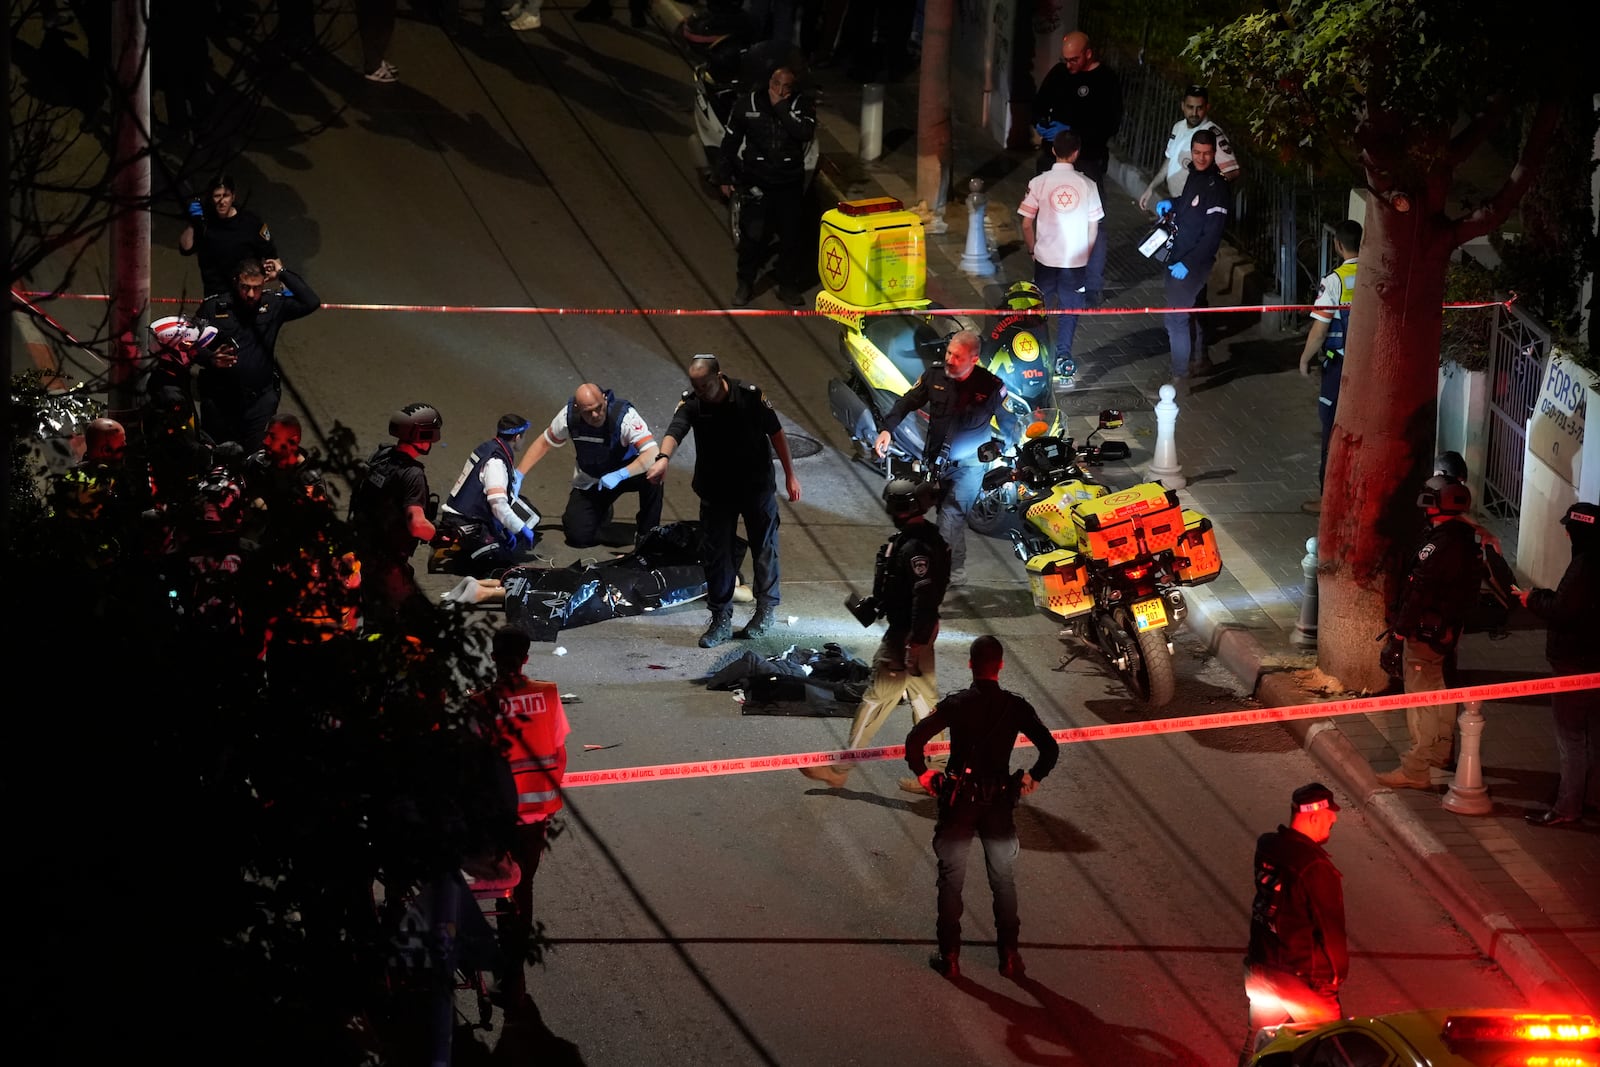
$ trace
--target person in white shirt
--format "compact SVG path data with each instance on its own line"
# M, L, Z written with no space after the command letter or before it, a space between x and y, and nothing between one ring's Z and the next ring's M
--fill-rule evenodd
M1105 213L1096 184L1077 171L1074 165L1082 142L1077 134L1069 130L1057 134L1052 143L1055 161L1051 169L1033 178L1018 210L1025 242L1035 262L1035 281L1046 298L1047 307L1079 311L1087 306L1086 269ZM1054 373L1059 386L1071 386L1076 367L1071 355L1078 318L1075 314L1051 316L1056 324Z
M1211 129L1217 137L1215 163L1225 181L1234 182L1241 173L1239 163L1232 151L1228 138L1219 126L1209 118L1209 91L1203 86L1191 85L1186 91L1182 104L1183 117L1174 124L1166 149L1164 166L1153 178L1138 200L1141 210L1150 210L1152 198L1180 197L1187 178L1191 159L1190 146L1194 132L1200 129ZM1163 194L1157 194L1158 186L1165 183L1167 191Z
M516 467L524 475L553 448L563 447L570 438L576 451L572 487L562 521L568 545L577 549L599 544L603 527L610 521L614 502L625 493L638 492L640 500L636 521L636 542L660 523L664 494L661 486L643 477L658 455L658 447L645 421L629 402L591 383L584 383L527 450Z

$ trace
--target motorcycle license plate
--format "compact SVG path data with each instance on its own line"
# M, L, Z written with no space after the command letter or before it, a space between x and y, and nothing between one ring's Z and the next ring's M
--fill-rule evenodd
M1161 599L1155 598L1136 603L1133 607L1134 618L1137 630L1141 632L1166 627L1168 620L1164 604Z

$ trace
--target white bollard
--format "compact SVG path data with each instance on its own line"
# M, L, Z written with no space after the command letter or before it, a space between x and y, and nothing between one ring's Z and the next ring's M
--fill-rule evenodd
M1305 542L1306 554L1302 561L1303 586L1302 591L1302 602L1298 620L1291 638L1291 643L1299 647L1314 648L1318 642L1318 567L1317 538L1313 537Z
M1147 474L1148 479L1160 481L1168 489L1183 489L1187 484L1187 479L1183 476L1176 457L1175 438L1175 426L1180 408L1175 401L1176 391L1171 384L1163 384L1159 391L1160 400L1155 406L1157 425L1157 435L1152 458Z
M968 216L968 231L960 267L966 273L986 276L994 275L996 268L990 256L985 228L986 196L983 191L984 185L981 179L974 178L969 180L969 194L967 198Z
M1442 802L1444 809L1460 815L1482 815L1491 813L1493 806L1482 778L1481 740L1485 722L1481 712L1482 701L1468 701L1458 721L1460 736L1460 749L1457 755L1455 776Z
M883 114L885 95L885 85L881 83L868 83L863 86L861 120L860 118L859 158L867 163L878 159L882 154Z

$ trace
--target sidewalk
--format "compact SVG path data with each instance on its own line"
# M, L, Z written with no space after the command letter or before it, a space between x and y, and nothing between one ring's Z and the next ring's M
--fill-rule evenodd
M1556 760L1547 698L1486 706L1483 773L1496 805L1492 815L1462 818L1442 809L1438 792L1391 791L1378 785L1373 770L1394 767L1406 742L1403 713L1295 723L1295 736L1363 810L1486 955L1497 961L1538 1009L1600 1008L1600 839L1593 818L1573 829L1542 829L1525 825L1522 814L1542 807L1554 794ZM1249 315L1212 316L1214 375L1198 380L1178 419L1177 455L1188 480L1185 499L1214 520L1225 568L1217 582L1190 591L1191 625L1208 647L1269 706L1301 703L1323 695L1301 688L1315 659L1290 645L1302 597L1302 558L1318 522L1299 507L1316 493L1319 446L1315 383L1297 374L1301 337L1273 333ZM1009 153L957 123L953 189L965 190L968 177L984 178L988 198L987 229L997 274L975 279L960 270L969 213L960 200L947 208L948 234L928 237L929 297L947 306L993 306L1004 285L1033 276L1014 212L1034 171L1032 153ZM1169 379L1167 344L1160 317L1149 313L1086 318L1076 334L1077 386L1060 397L1065 413L1090 419L1103 407L1124 408L1134 453L1129 474L1148 465L1158 387ZM826 200L886 194L914 204L916 81L889 85L883 118L884 155L868 165L856 159L861 89L833 69L809 74L818 89L823 161L818 172ZM1134 250L1148 228L1131 192L1107 187L1107 228L1110 242L1106 307L1143 308L1163 304L1159 272ZM1462 645L1463 685L1546 674L1542 634L1523 613L1503 640L1471 634ZM1248 265L1236 264L1226 250L1209 288L1212 306L1252 301ZM657 19L670 27L676 3L654 0Z

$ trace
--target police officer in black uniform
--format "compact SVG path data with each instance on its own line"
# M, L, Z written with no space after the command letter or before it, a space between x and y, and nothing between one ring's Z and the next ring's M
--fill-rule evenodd
M930 959L930 967L949 979L959 976L960 925L967 852L975 833L982 842L993 900L1000 974L1019 979L1025 970L1018 949L1019 923L1013 866L1019 849L1012 814L1018 798L1032 793L1057 763L1058 745L1027 700L999 687L998 677L1003 664L1003 649L999 640L986 634L973 641L969 656L973 685L944 699L905 739L905 760L926 791L940 799L933 846L938 862L937 897L938 953ZM924 745L943 729L949 729L952 745L946 771L930 768L923 755ZM1038 756L1030 770L1011 773L1009 760L1019 731L1038 748Z
M983 341L975 331L963 330L949 338L943 363L935 362L881 419L874 449L879 457L886 456L893 432L911 412L927 407L929 421L922 460L942 486L938 520L939 531L951 550L951 586L965 583L966 514L980 489L985 466L977 459L977 448L992 438L991 421L998 417L999 429L1007 447L1014 446L1021 432L1017 420L1005 415L1006 387L996 375L978 365Z
M898 531L877 553L872 596L846 603L864 626L884 617L889 625L875 653L870 681L856 712L849 736L848 748L865 748L902 699L909 697L915 721L929 716L938 697L933 644L939 628L939 611L949 578L949 550L937 529L925 518L939 491L934 482L893 479L885 485L883 503ZM837 788L844 786L851 764L800 768L802 775ZM909 791L922 792L920 781L905 779Z
M1402 668L1406 693L1433 691L1446 688L1444 671L1477 601L1486 569L1475 525L1465 518L1473 500L1468 487L1439 475L1427 480L1417 502L1427 514L1427 528L1409 558L1408 569L1386 620L1393 638L1402 642ZM1445 768L1449 762L1456 704L1408 708L1406 714L1410 745L1397 769L1377 775L1378 782L1391 788L1430 789L1430 768Z
M463 466L441 510L439 524L447 544L435 549L429 567L484 578L517 564L519 549L536 544L538 515L517 497L514 483L515 451L529 427L529 420L518 414L504 414L498 421L495 436L476 447Z
M1297 789L1291 797L1291 823L1259 837L1254 858L1255 895L1252 906L1249 943L1244 963L1251 1029L1240 1057L1241 1065L1253 1055L1255 1035L1262 1028L1286 1023L1330 1021L1343 1015L1338 995L1348 973L1349 959L1345 928L1342 877L1323 847L1328 840L1340 809L1327 786L1314 782Z
M380 447L368 461L367 470L353 490L349 514L362 566L361 588L364 614L369 624L395 621L427 607L409 561L418 543L432 541L437 532L428 513L430 491L422 459L442 436L442 415L430 404L413 403L392 414L388 431L398 443Z
M816 128L815 106L809 94L796 90L796 74L786 66L772 70L766 85L753 88L733 107L720 151L721 188L725 196L738 196L740 230L737 260L737 284L732 304L742 307L750 301L756 276L765 258L768 243L775 235L779 248L775 271L779 300L798 307L810 285L809 273L815 233L806 223L806 154Z
M671 457L691 429L696 433L696 460L692 486L699 498L710 623L698 641L701 648L713 648L732 637L731 606L739 562L735 557L736 528L741 517L754 555L753 583L757 609L742 633L747 638L761 637L774 623L779 598L778 513L771 459L775 453L783 468L788 499L795 503L802 496L785 435L771 404L758 387L721 374L719 361L712 355L695 355L688 371L691 390L684 392L655 459L646 475L651 484L662 485Z
M320 308L320 300L302 277L284 268L278 260L241 260L235 271L233 292L208 296L195 316L215 326L227 344L220 350L196 351L195 359L203 368L198 380L204 430L215 442L236 441L249 453L261 447L268 420L276 412L281 393L281 379L274 351L283 324L310 315ZM274 277L286 283L283 292L266 291L263 286Z

